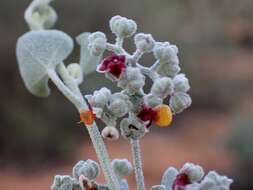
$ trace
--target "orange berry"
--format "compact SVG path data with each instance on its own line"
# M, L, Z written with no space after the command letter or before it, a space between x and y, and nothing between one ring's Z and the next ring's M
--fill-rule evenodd
M92 125L96 117L95 116L91 110L81 110L80 113L80 118L81 122L82 122L86 125Z
M161 105L160 105L154 108L154 109L157 113L156 118L154 121L155 124L160 127L166 127L170 125L172 121L172 112L169 106L164 104L163 104Z

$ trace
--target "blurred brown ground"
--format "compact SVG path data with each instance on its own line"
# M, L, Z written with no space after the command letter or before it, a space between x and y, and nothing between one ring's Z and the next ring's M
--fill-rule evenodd
M182 70L189 77L191 84L192 107L175 118L174 123L169 129L157 129L153 127L150 133L141 141L145 178L148 186L158 184L165 169L170 166L180 166L187 161L197 163L203 166L206 171L214 169L235 179L232 189L241 190L253 189L250 181L253 169L252 155L248 154L242 155L228 148L227 143L235 126L240 129L242 123L236 124L235 119L248 115L252 120L253 110L253 19L253 0L159 0L121 1L115 0L105 1L95 0L91 1L86 0L64 1L56 1L53 5L59 14L59 19L56 28L63 30L73 37L85 31L104 31L110 40L114 39L108 28L109 17L118 14L137 20L140 32L151 32L156 40L167 41L179 45ZM51 84L52 94L49 98L41 99L35 97L28 93L24 86L17 67L15 53L15 46L17 38L28 30L23 18L23 12L31 0L2 0L0 4L0 33L1 37L0 50L0 130L0 189L11 190L35 190L49 189L55 174L70 174L72 166L80 159L96 159L95 155L85 130L77 124L78 117L73 107ZM129 146L127 141L120 141L107 143L112 158L118 157L131 159ZM88 93L105 85L111 87L112 83L104 80L103 75L91 75L82 87L83 93ZM67 63L79 61L79 51L77 47ZM152 62L152 58L148 57L141 60L145 65ZM133 50L132 41L127 40L126 46L129 50ZM133 190L135 184L133 175L129 177ZM253 143L248 143L249 150L253 150ZM249 130L248 134L253 136L253 130ZM243 164L248 166L241 170ZM253 119L249 125L253 126Z

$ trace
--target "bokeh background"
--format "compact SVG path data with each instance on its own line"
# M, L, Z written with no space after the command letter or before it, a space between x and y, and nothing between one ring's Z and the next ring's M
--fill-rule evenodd
M253 0L245 0L130 0L126 1L110 0L103 1L99 0L63 0L52 3L60 16L55 28L63 30L74 37L85 31L104 31L112 41L113 37L107 24L111 16L118 14L134 19L139 25L139 31L153 34L154 38L161 41L169 41L177 45L180 49L180 59L183 70L189 78L192 86L190 93L193 99L192 107L176 117L173 124L170 128L160 129L153 127L148 135L141 141L145 178L147 186L160 183L161 176L167 167L172 166L181 167L187 160L201 165L207 170L214 169L235 179L232 190L246 190L253 189L252 177L253 173L253 70ZM17 67L15 52L15 46L17 38L28 30L23 18L23 13L30 2L29 0L1 0L0 5L0 87L0 189L13 190L40 190L49 189L55 174L71 174L71 168L78 160L90 158L97 160L85 129L77 123L79 118L74 108L51 84L52 92L49 98L38 98L31 95L25 88ZM129 143L123 139L116 142L107 142L111 156L121 158L126 157L131 160ZM112 82L104 80L104 76L98 74L87 77L82 87L83 93L89 93L102 86L111 86ZM77 62L79 58L79 48L76 44L76 50L66 63ZM148 65L154 61L150 56L142 59L142 63ZM126 48L132 51L134 47L130 39L126 43ZM133 190L135 184L133 174L129 178Z

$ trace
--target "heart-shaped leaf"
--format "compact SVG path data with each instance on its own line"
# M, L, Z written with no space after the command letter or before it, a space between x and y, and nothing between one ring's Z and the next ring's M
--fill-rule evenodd
M45 97L50 94L50 90L48 86L48 80L49 78L47 72L48 69L53 69L65 59L72 52L73 48L73 41L68 35L63 32L56 30L42 30L40 31L32 31L26 33L18 39L17 44L16 50L17 58L21 75L28 90L33 94L37 96Z

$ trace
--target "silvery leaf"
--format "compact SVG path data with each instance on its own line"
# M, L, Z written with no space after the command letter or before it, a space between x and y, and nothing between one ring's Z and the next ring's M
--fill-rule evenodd
M56 30L43 30L41 31L34 31L28 32L23 35L19 38L17 42L16 53L20 71L26 87L33 94L37 96L45 97L50 94L50 90L48 86L48 80L47 69L53 69L65 59L72 52L73 48L73 41L68 35L63 32Z
M91 55L88 49L89 40L88 39L91 33L87 32L85 32L76 37L76 40L77 42L80 46L81 47L80 52L80 64L83 71L84 75L87 75L95 71L100 62L102 55L97 56Z

